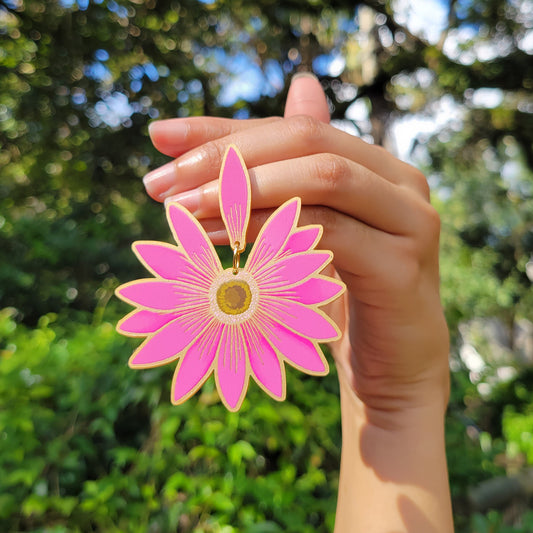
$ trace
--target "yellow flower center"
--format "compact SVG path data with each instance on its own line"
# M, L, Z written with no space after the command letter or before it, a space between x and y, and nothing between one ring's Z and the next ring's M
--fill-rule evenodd
M252 299L252 294L249 285L243 280L230 280L232 281L227 281L220 285L217 291L216 296L217 303L220 309L225 313L231 315L238 315L247 311L250 306Z
M222 323L232 325L241 324L251 319L255 314L259 304L259 289L256 282L253 277L243 269L240 269L237 275L234 275L232 269L230 268L221 272L213 281L209 290L210 311L213 317Z

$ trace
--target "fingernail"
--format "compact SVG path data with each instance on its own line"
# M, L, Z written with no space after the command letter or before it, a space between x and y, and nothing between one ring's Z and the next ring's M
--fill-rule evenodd
M143 183L148 192L153 196L160 196L172 187L176 181L176 166L174 161L172 161L150 172L143 177Z
M182 119L169 119L156 121L149 124L148 129L150 137L153 141L156 136L158 145L181 145L188 135L190 128L190 124Z
M167 197L164 202L165 206L172 202L177 202L184 207L190 211L193 215L197 213L199 209L200 205L200 194L198 190L191 190L179 194Z
M205 155L205 151L201 149L193 149L184 155L180 157L176 160L176 168L180 171L188 171L194 167L204 159Z
M206 231L207 234L210 239L213 243L214 244L228 244L228 235L226 230L225 229L221 229L221 230L210 231Z
M317 76L313 73L308 71L300 71L293 75L291 79L291 83L296 80L300 78L310 78L318 81L318 80Z

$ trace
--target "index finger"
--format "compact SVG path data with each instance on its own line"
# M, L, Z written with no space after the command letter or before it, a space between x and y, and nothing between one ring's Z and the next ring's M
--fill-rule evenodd
M239 132L281 120L281 117L271 117L260 119L230 119L210 117L193 117L189 118L176 118L156 121L149 124L150 137L156 149L166 155L176 158L188 151L210 141Z
M262 122L255 121L255 128L250 122L249 127L238 129L239 124L230 125L238 128L230 134L225 136L219 131L215 139L201 143L173 161L151 172L144 177L144 184L149 195L161 202L167 197L192 189L217 178L225 149L230 143L238 146L248 167L251 168L273 162L322 153L334 154L351 160L361 165L390 182L417 190L425 199L429 197L427 183L423 174L410 165L397 159L380 146L368 144L361 139L325 124L310 116L301 115L285 119L266 119ZM201 135L202 126L195 121L191 125L191 130ZM217 128L217 122L207 121L213 128Z

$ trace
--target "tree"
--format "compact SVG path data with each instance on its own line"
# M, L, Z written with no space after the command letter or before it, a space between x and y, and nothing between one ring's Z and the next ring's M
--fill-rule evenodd
M323 427L336 432L304 383L294 400L315 410L310 427L321 439L306 446L297 430L288 444L280 442L284 420L302 421L301 411L288 408L280 420L265 403L245 416L223 446L230 465L216 451L217 433L200 427L235 424L218 412L212 419L185 408L194 421L175 442L174 419L160 395L156 372L147 385L116 370L103 380L105 368L77 367L76 358L84 358L84 343L91 345L105 362L115 365L128 350L108 332L118 313L111 295L116 284L142 275L128 245L137 238L169 239L160 207L145 197L140 177L165 161L148 142L147 125L154 118L208 114L241 118L281 114L290 75L300 69L313 69L321 78L337 125L411 157L427 170L443 220L443 296L457 354L462 343L458 327L483 317L498 318L511 335L518 323L532 316L533 294L526 267L533 255L531 84L531 9L525 0L436 1L417 5L387 0L232 1L166 0L1 0L0 7L0 248L7 259L0 264L0 302L9 309L2 316L0 390L10 391L13 417L5 416L0 426L32 460L25 471L14 454L0 458L0 465L11 470L2 492L13 496L3 516L8 529L34 530L48 523L66 524L70 516L82 532L90 527L111 527L104 517L87 518L109 486L122 486L111 499L115 516L123 516L120 499L126 496L123 472L134 472L145 493L132 497L140 507L149 507L163 494L178 499L202 485L177 475L170 477L144 454L137 462L137 449L178 456L173 465L179 470L185 453L194 455L189 475L215 473L210 488L222 495L223 473L229 471L250 489L273 499L275 483L290 485L298 478L299 495L325 494L329 499L307 525L314 531L332 517L336 459L335 440ZM501 471L491 459L507 445L529 453L529 444L513 429L526 422L532 400L520 375L510 385L490 383L489 406L484 406L477 386L498 375L493 365L474 382L458 357L448 439L466 450L462 457L452 454L450 463L459 527L467 528L466 485ZM202 508L244 527L261 517L272 528L305 530L274 512L275 503L248 505L242 493L243 517L225 499L208 498L197 493L197 502L167 502L151 513L132 512L140 524L178 524L185 532L202 523ZM102 403L78 416L72 391L99 383L98 395L106 396L125 379L132 392L108 410ZM247 431L255 423L266 425L276 441L249 440ZM326 382L324 401L337 421L334 379ZM404 139L407 121L426 130L411 141ZM160 517L179 508L188 524ZM47 464L38 459L39 442L48 439ZM421 25L422 5L431 5L431 18ZM491 445L479 445L479 429L487 431ZM66 452L73 454L64 472L59 457ZM75 441L49 434L46 423L59 434L76 436ZM90 457L78 471L75 463L86 452ZM212 391L206 390L200 402L213 403ZM61 422L81 416L81 427ZM64 372L92 375L88 382ZM33 382L33 368L39 368L40 386ZM56 483L53 501L44 488ZM91 341L89 323L98 329ZM501 409L512 404L506 414L502 423ZM154 486L148 473L158 471Z

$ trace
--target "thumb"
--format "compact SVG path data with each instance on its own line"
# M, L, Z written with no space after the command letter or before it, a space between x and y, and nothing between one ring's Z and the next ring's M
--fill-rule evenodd
M288 92L284 115L286 118L297 115L306 115L311 116L325 123L329 123L330 119L328 104L322 87L315 75L309 72L301 72L293 76Z

